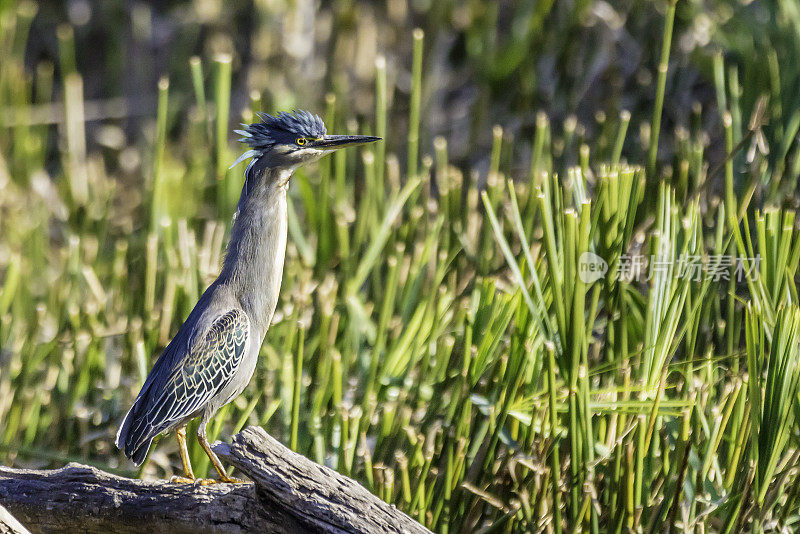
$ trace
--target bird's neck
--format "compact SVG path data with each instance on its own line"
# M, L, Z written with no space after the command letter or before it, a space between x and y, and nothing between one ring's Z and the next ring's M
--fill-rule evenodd
M277 305L283 270L287 235L287 183L294 169L275 170L267 168L262 176L255 180L249 179L243 190L233 222L231 236L219 281L230 286L241 305L261 334L265 334Z

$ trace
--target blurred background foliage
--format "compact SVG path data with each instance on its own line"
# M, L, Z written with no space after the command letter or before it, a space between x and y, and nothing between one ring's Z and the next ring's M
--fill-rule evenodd
M545 110L553 123L574 122L578 139L601 139L620 110L630 110L634 127L649 121L655 97L656 69L660 53L665 2L441 1L362 2L342 0L318 3L309 0L236 2L95 2L41 2L30 25L30 37L13 44L24 49L24 64L35 87L37 65L52 64L57 80L65 70L76 69L83 75L86 100L126 97L124 118L113 121L124 129L123 146L138 139L141 125L154 119L157 80L169 75L173 97L177 99L168 121L171 138L185 132L191 107L192 79L187 74L187 59L194 55L209 60L223 54L232 56L232 110L247 108L254 90L261 96L263 109L284 109L300 105L323 110L325 93L334 92L343 117L369 118L374 110L373 73L376 55L387 57L393 128L405 128L410 86L411 29L418 26L425 31L423 142L427 147L435 134L449 139L451 156L459 164L488 164L492 125L500 124L520 141L533 137L536 113ZM793 2L776 0L759 2L689 1L678 3L662 127L691 129L694 108L702 106L702 124L711 135L719 117L715 86L714 56L720 54L739 72L741 108L750 111L758 97L769 92L774 109L793 110L798 86L797 73L790 68L798 48L797 24L799 15ZM523 162L530 144L517 142L514 157ZM771 128L785 127L790 118L780 113ZM669 158L672 138L665 135L662 158ZM6 17L11 18L16 2L7 2ZM401 151L403 144L389 138L390 148ZM95 131L89 142L105 144ZM634 142L624 152L637 150ZM58 100L60 85L53 87Z

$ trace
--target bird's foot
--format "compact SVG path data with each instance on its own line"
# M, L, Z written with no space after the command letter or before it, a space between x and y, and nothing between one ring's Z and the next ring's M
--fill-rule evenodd
M227 476L220 478L219 482L224 483L231 483L244 484L249 482L238 478Z
M191 484L195 483L197 479L174 475L169 480L170 483L185 484Z
M227 477L226 479L219 480L211 478L192 478L174 475L169 480L170 483L183 484L192 484L204 486L212 485L220 483L245 483L245 481L231 477Z
M209 478L203 479L198 479L197 481L200 485L204 486L216 484L229 483L247 483L247 481L232 477L226 477L222 479L213 479Z

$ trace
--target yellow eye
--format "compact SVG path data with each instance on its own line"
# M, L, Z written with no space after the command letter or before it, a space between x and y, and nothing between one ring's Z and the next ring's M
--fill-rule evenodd
M298 146L302 146L306 144L307 140L306 139L301 137L296 140L296 143Z

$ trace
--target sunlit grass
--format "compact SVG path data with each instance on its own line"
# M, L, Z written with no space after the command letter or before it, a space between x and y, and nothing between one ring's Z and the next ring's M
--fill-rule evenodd
M225 439L249 424L261 425L287 445L350 476L437 532L508 531L758 531L767 525L794 528L800 503L798 472L799 303L795 280L800 262L800 241L793 209L768 203L798 171L798 144L784 139L771 157L760 148L765 112L792 138L798 130L797 112L774 102L783 96L779 78L768 103L754 99L743 75L720 54L712 60L717 110L686 110L693 118L712 116L720 125L713 147L724 152L721 167L711 167L708 130L661 131L676 5L669 1L663 18L653 106L635 136L627 110L596 116L594 137L573 117L552 123L545 112L531 113L533 141L520 142L509 127L489 128L485 166L454 166L451 140L425 131L426 45L436 32L408 31L407 108L396 109L396 76L382 55L372 62L375 113L358 122L336 78L320 110L331 132L376 133L388 142L342 153L297 173L290 188L289 248L279 306L250 387L209 424L209 439ZM48 64L37 67L36 87L25 73L23 38L36 7L24 1L1 20L18 33L1 44L0 118L0 463L56 467L73 459L131 475L166 477L180 468L174 440L162 439L138 473L112 445L117 426L156 358L218 271L244 165L228 170L237 153L230 124L254 119L254 112L289 98L249 91L240 117L231 102L234 59L229 55L186 58L182 79L160 78L151 129L133 149L141 163L125 176L123 164L86 147L84 81L76 67L74 34L67 24L58 29L60 78ZM52 86L61 83L64 115L55 129L31 119L35 106L50 104ZM492 32L472 25L467 32L470 56L489 65L497 57L515 58L500 45L480 50L475 40ZM634 256L659 260L659 268L632 280L619 275ZM591 281L583 277L588 253L603 259L608 269ZM208 458L194 441L190 449L197 476L209 475ZM697 279L685 276L680 263L690 257L705 266ZM509 155L524 143L531 156L523 171ZM737 282L735 264L758 257L759 264ZM726 277L708 274L721 257L732 263ZM541 28L547 14L528 12L531 28ZM178 129L172 121L179 109L188 119ZM668 159L659 150L664 141L673 147ZM536 41L528 32L515 45Z

